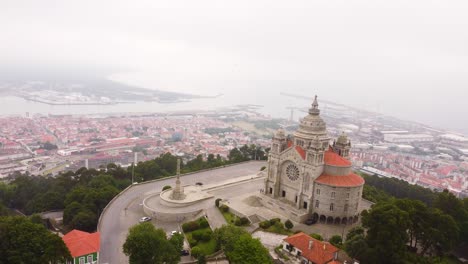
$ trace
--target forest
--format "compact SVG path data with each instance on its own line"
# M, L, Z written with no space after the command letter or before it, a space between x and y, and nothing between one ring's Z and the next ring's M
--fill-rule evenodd
M459 263L450 261L454 250L465 247L468 242L468 198L459 199L447 190L437 192L393 178L380 178L376 176L363 175L366 181L362 197L375 203L370 210L362 212L362 227L358 227L351 230L346 237L344 248L350 256L358 259L365 263Z

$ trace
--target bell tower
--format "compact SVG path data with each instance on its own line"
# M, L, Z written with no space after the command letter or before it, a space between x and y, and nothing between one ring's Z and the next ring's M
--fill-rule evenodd
M351 144L350 141L347 136L343 131L342 133L334 143L333 145L333 149L335 153L346 159L349 159L349 152L351 148Z

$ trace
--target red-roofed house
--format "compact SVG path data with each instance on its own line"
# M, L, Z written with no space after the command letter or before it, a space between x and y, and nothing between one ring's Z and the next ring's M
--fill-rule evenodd
M337 260L338 258L338 253L339 249L327 242L323 242L319 240L313 238L302 232L291 236L284 239L282 245L283 250L297 257L302 263L309 264L322 264L341 263Z
M62 237L64 242L68 248L73 258L72 264L94 264L98 263L100 247L100 232L89 233L78 230L73 230Z

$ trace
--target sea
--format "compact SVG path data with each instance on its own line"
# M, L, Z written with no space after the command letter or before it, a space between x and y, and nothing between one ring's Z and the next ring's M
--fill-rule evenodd
M150 102L141 102L110 105L50 105L26 100L22 98L11 96L0 97L0 115L24 115L28 112L30 114L93 114L116 113L161 113L179 111L198 111L213 110L240 105L250 104L259 106L258 111L263 114L276 118L289 118L291 112L290 107L303 108L310 107L313 97L317 94L320 103L320 99L331 101L342 104L392 116L405 120L414 121L457 133L468 134L468 123L466 118L468 111L465 101L465 97L456 94L445 98L433 93L403 90L393 89L380 90L367 87L353 88L326 83L319 83L311 81L269 80L247 80L243 81L235 80L205 82L210 85L198 84L194 86L186 84L173 87L166 85L161 89L161 85L157 81L137 73L127 73L109 76L111 80L131 85L152 89L156 89L212 97L196 99L185 102L166 103ZM301 95L306 98L298 98L284 95L285 93ZM298 119L302 114L295 113L294 119Z

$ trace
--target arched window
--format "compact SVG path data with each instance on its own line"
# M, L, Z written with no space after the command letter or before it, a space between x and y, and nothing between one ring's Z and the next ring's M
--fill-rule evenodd
M319 200L316 200L315 204L315 208L319 208L319 202L320 204Z
M330 205L330 211L334 211L334 205L332 202Z

